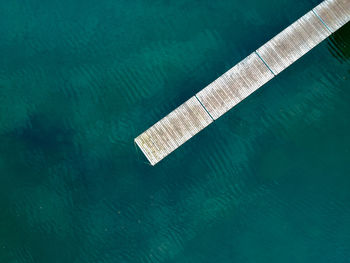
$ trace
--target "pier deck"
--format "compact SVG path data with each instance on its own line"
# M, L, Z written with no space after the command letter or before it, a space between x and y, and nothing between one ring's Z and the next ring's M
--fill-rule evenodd
M210 124L281 72L345 24L350 21L350 0L325 0L313 9L284 30L206 87L137 137L135 141L152 165L157 163Z

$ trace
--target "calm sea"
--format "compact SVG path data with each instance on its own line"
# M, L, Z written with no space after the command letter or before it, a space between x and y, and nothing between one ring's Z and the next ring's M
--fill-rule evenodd
M319 3L321 0L201 0L104 0L100 1L58 0L0 0L0 263L214 263L238 262L243 263L350 262L350 23L156 166L151 167L133 141L135 137Z

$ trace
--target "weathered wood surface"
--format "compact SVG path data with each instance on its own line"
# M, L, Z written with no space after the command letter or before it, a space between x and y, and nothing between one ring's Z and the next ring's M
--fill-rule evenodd
M278 74L297 60L308 52L318 44L330 35L329 31L315 14L311 11L303 16L257 50L257 52L275 74Z
M198 93L196 95L210 114L215 120L221 116L260 87L273 78L273 75L256 53L253 53L239 63Z
M196 97L192 97L187 101L151 127L135 139L136 143L153 166L185 142L211 123L214 121L199 102Z
M157 163L181 145L221 116L271 79L297 60L330 35L350 20L350 0L326 0L298 20L239 63L187 101L136 138L135 141L152 165Z
M333 33L348 22L350 21L350 0L328 0L323 2L313 9L313 10L322 20Z

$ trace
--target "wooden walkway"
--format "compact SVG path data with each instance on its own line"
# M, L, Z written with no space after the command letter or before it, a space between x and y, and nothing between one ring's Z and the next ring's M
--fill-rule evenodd
M134 140L152 165L154 165L221 116L289 66L350 20L350 0L326 0L284 30L257 50L228 71L169 114L155 124L136 138Z

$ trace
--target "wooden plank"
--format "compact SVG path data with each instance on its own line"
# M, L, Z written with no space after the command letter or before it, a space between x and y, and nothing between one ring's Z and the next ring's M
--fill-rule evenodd
M326 0L313 9L314 11L322 20L332 32L334 32L341 27L347 23L350 19L350 0Z
M225 113L260 87L273 78L273 74L271 72L257 55L256 53L253 53L239 63L213 82L196 94L197 97L215 120L217 119Z
M257 52L275 74L278 74L297 60L305 54L330 35L329 31L317 16L311 11L310 11L280 33L257 50Z
M173 151L204 128L214 121L213 120L200 103L196 97L192 97L183 104L155 124L136 138L135 139L136 143L145 155L153 166Z

